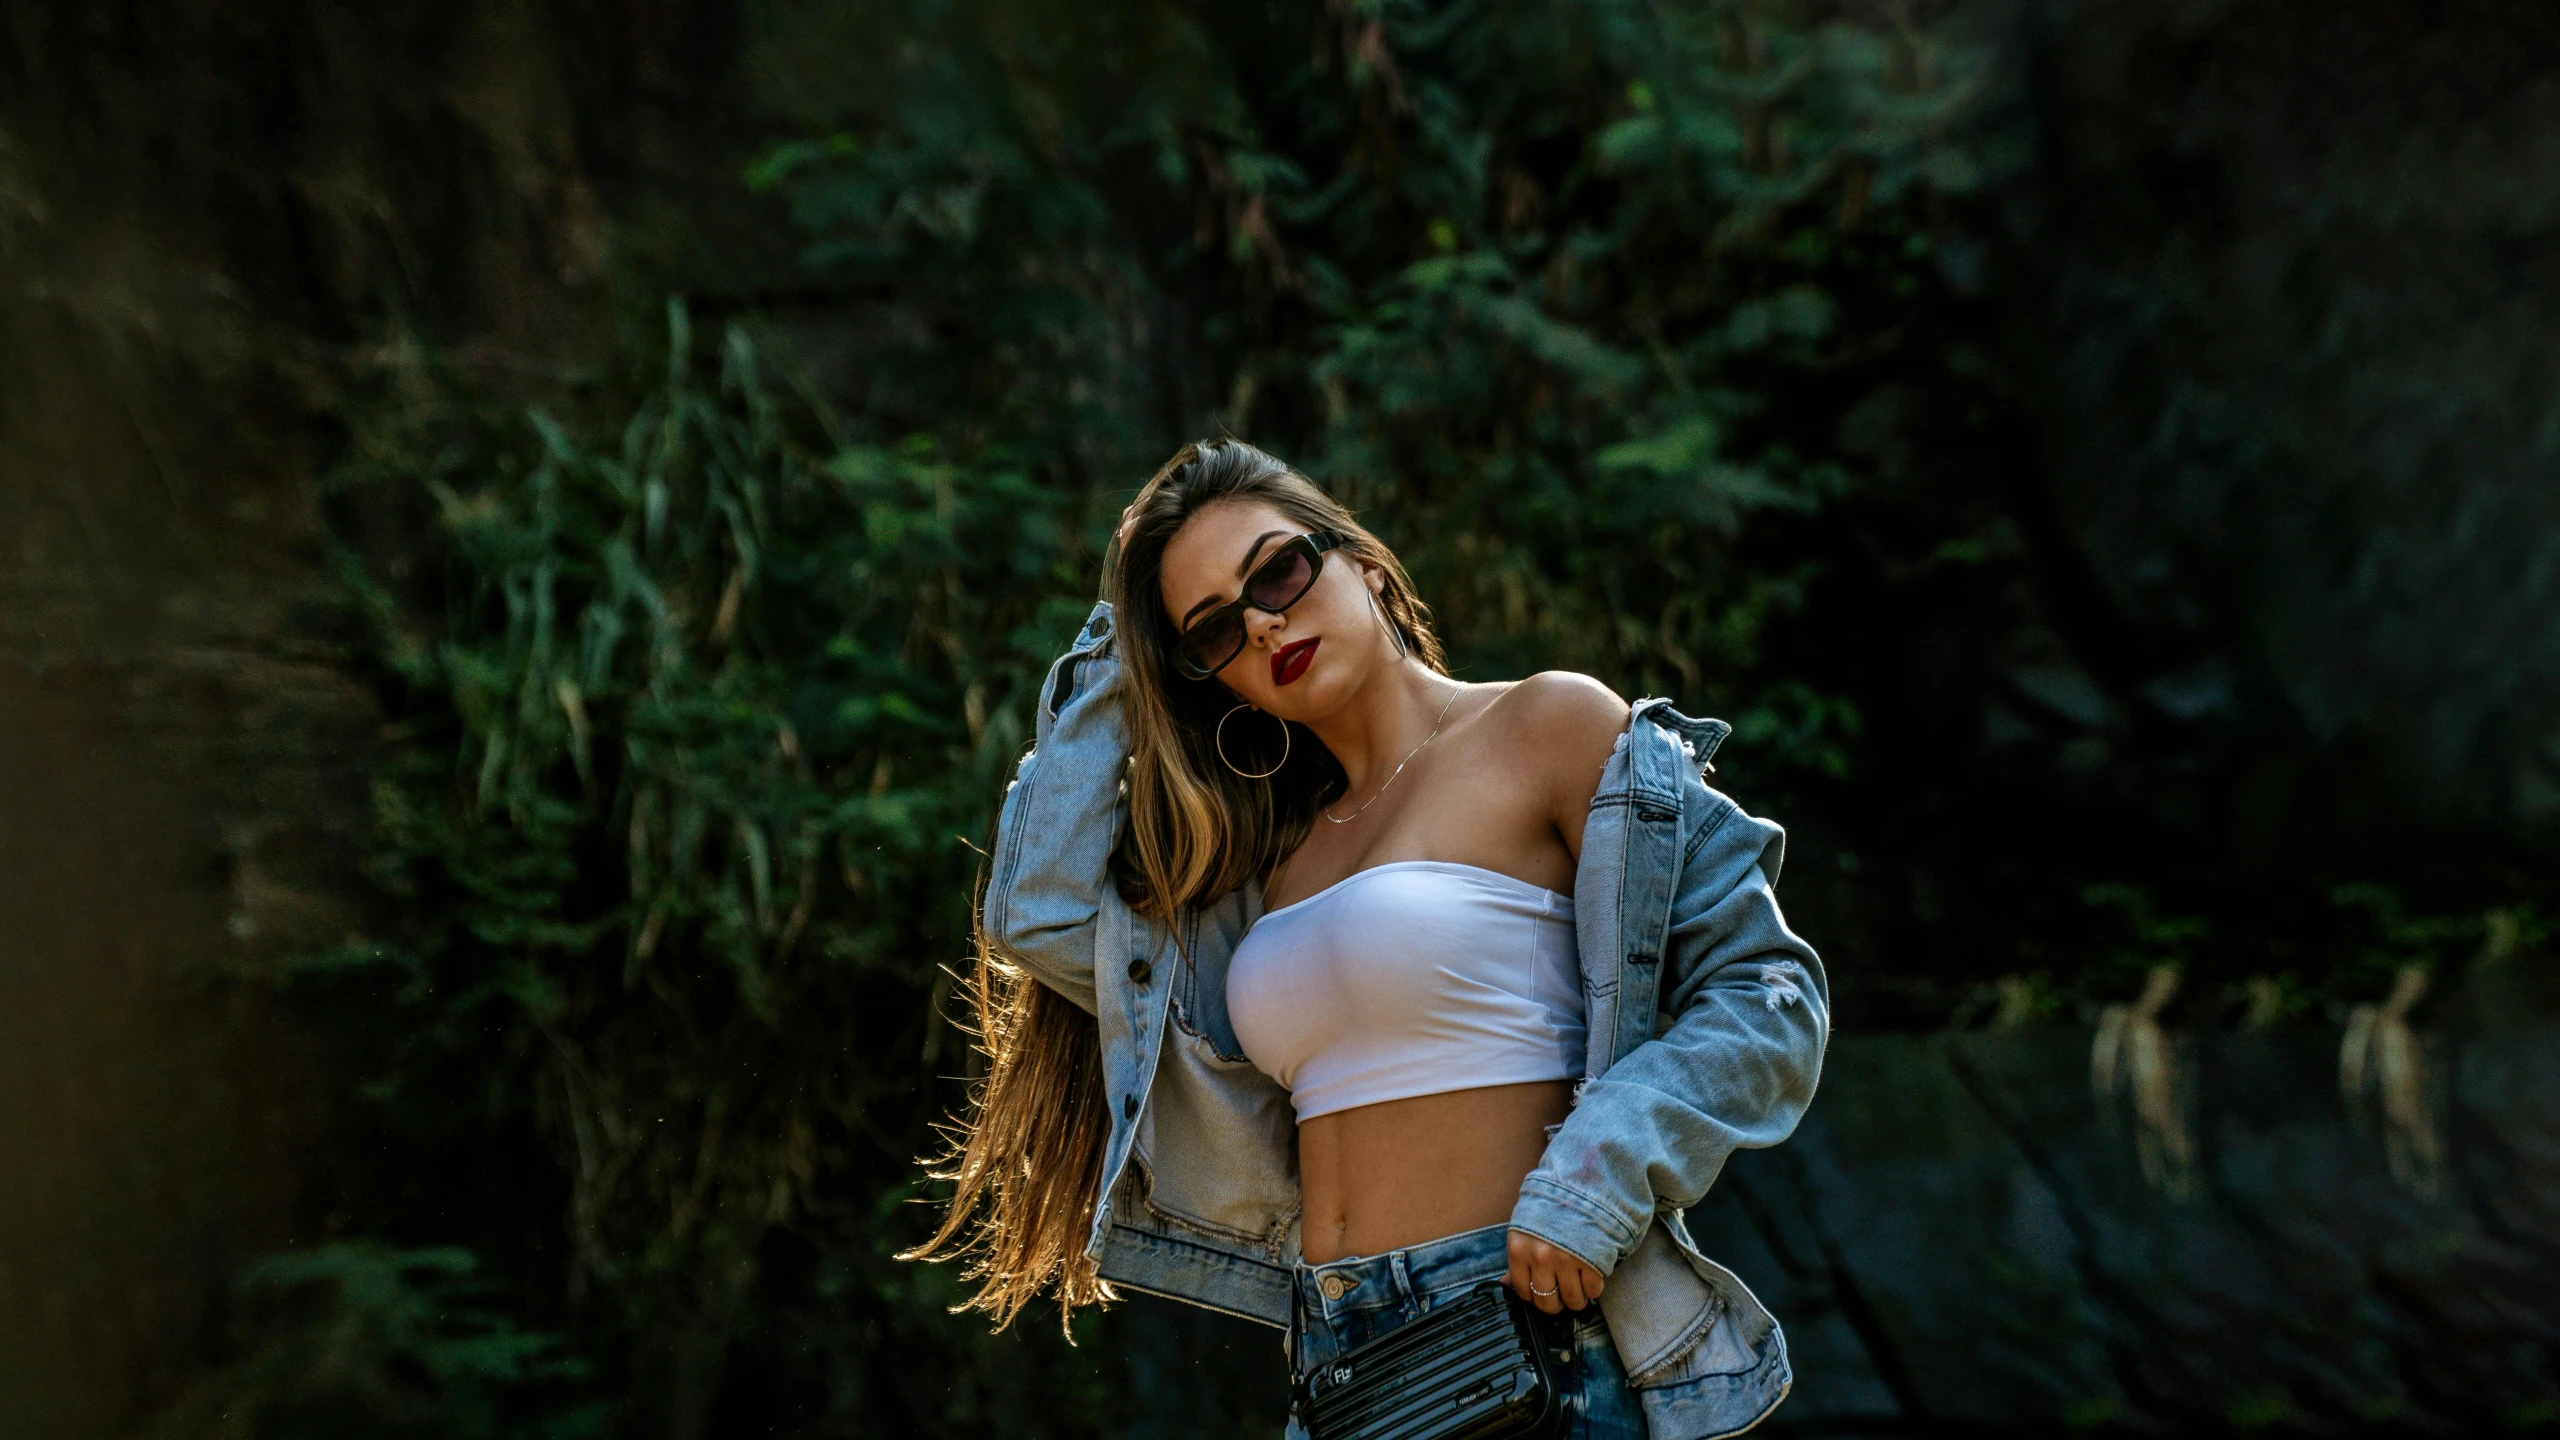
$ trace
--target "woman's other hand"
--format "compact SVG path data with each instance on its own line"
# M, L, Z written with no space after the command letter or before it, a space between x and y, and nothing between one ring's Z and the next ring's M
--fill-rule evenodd
M1523 1231L1511 1230L1507 1238L1509 1269L1506 1282L1524 1299L1547 1314L1556 1314L1565 1309L1580 1310L1597 1300L1605 1284L1602 1275L1575 1255Z

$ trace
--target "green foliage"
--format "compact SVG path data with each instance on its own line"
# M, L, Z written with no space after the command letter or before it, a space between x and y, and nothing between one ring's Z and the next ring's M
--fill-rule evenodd
M2409 967L2435 971L2478 948L2489 922L2477 915L2413 916L2396 888L2369 882L2337 886L2331 893L2333 903L2359 920L2351 959L2342 967L2355 981L2369 987L2387 983L2392 976Z
M1029 734L1033 689L1059 635L1073 629L1090 550L1072 498L1035 484L999 451L959 456L924 436L879 446L840 439L823 410L767 376L747 330L728 328L707 376L683 305L671 306L662 377L628 414L572 424L539 408L476 418L464 395L394 443L376 444L350 485L430 496L437 523L436 591L405 604L356 565L404 718L377 787L384 885L401 900L393 941L323 965L386 959L402 968L409 1037L388 1057L393 1108L422 1112L458 1081L497 1120L529 1113L564 1173L576 1270L611 1299L643 1344L672 1317L722 1313L760 1236L800 1212L820 1177L901 1172L923 1145L932 1069L962 1056L940 1013L1002 781Z
M1479 677L1561 666L1730 712L1780 765L1845 773L1856 707L1763 668L1767 622L1800 607L1813 574L1789 556L1754 554L1754 519L1810 512L1855 483L1833 437L1886 333L1923 284L1929 246L1913 206L1975 184L1991 165L1950 122L1982 80L1984 58L1921 28L1859 26L1802 6L1726 4L1682 10L1617 3L1558 11L1392 4L1258 18L1165 6L1097 11L989 3L906 8L904 38L854 130L776 149L753 169L819 236L811 261L852 286L888 285L935 322L930 343L879 348L865 393L923 416L966 415L1057 463L1062 482L1124 491L1193 429L1222 427L1277 449L1363 510L1398 547L1445 618L1457 663ZM1176 378L1170 406L1132 352L1186 323L1189 297L1210 294L1209 372ZM1164 216L1187 213L1192 234L1165 234Z
M2212 923L2203 917L2162 915L2152 895L2141 886L2120 881L2090 886L2082 892L2085 904L2115 914L2124 938L2107 956L2106 965L2118 981L2133 980L2160 969L2184 970L2191 965L2195 946L2212 933Z
M350 1435L476 1440L578 1440L602 1432L602 1407L568 1398L588 1376L584 1366L564 1354L558 1337L524 1330L495 1305L494 1288L478 1278L476 1257L455 1249L396 1250L360 1241L271 1256L244 1268L237 1280L241 1358L164 1412L149 1433L156 1440L329 1440Z

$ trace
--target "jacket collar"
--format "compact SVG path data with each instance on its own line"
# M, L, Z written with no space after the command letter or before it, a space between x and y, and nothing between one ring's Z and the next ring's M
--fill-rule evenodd
M1722 720L1692 718L1677 711L1667 697L1646 697L1634 702L1629 724L1631 734L1636 732L1638 720L1648 721L1678 742L1685 756L1695 763L1702 776L1715 770L1710 760L1714 751L1731 732L1731 726Z

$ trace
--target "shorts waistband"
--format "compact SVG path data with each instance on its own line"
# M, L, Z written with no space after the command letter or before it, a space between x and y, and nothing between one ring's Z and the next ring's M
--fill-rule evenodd
M1297 1264L1293 1278L1301 1314L1313 1318L1378 1308L1417 1305L1427 1308L1440 1294L1477 1285L1508 1274L1508 1225L1506 1221L1370 1256L1349 1257L1320 1265Z

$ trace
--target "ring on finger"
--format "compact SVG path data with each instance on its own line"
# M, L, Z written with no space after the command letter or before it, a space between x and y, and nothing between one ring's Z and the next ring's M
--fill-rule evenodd
M1554 1298L1559 1292L1559 1287L1553 1287L1541 1289L1532 1284L1530 1288L1530 1294L1539 1298Z

